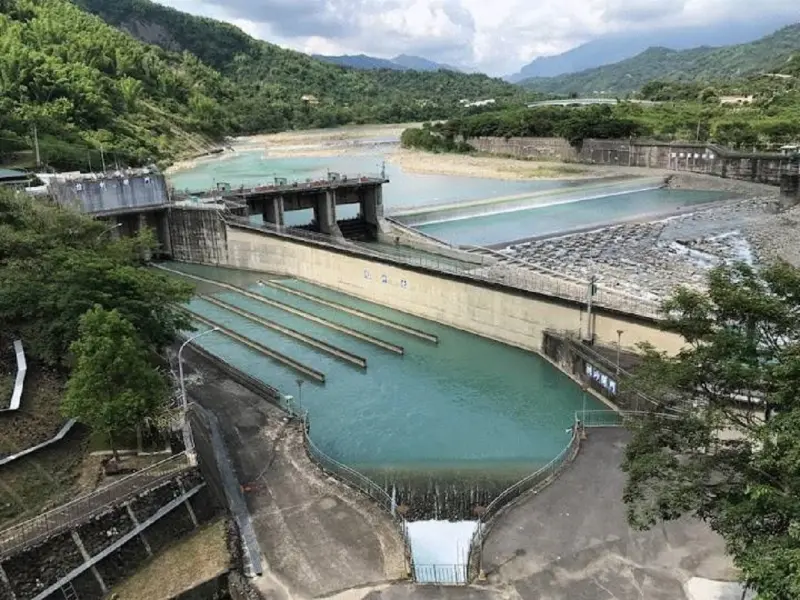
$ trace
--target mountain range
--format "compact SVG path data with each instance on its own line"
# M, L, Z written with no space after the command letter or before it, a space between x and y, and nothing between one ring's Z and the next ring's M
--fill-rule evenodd
M538 57L515 73L506 77L507 81L518 82L535 77L554 77L612 64L635 56L652 47L661 47L673 50L683 50L706 46L716 47L747 43L768 35L789 24L785 19L768 18L752 22L724 22L708 26L702 26L670 28L658 31L635 31L601 37L590 41L558 55Z
M425 58L411 55L402 54L390 59L379 58L363 54L353 55L342 55L334 56L314 54L313 58L341 66L364 70L385 69L403 71L409 70L425 72L445 70L463 73L463 69L449 65L432 61Z
M560 95L576 94L580 96L604 94L617 96L636 91L651 80L699 82L710 82L738 78L771 71L780 71L790 61L800 60L800 23L784 27L769 35L752 42L719 47L704 46L682 50L675 50L664 47L651 47L633 57L612 64L551 77L532 77L519 82L525 87L541 93Z

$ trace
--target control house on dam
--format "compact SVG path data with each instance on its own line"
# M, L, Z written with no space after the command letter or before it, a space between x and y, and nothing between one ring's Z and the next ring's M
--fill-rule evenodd
M324 180L297 182L276 179L273 185L244 189L221 184L211 192L177 195L168 191L143 207L132 201L111 217L155 228L165 260L153 265L169 276L195 283L197 292L186 308L200 336L191 344L198 356L229 372L237 372L258 394L303 420L310 458L378 501L400 525L416 566L434 563L415 543L415 524L435 519L484 525L510 497L503 491L523 479L541 484L575 454L580 420L593 411L644 410L644 400L619 394L620 369L604 359L606 347L618 352L646 341L667 352L677 352L683 341L659 328L657 307L638 299L511 261L494 251L453 247L384 217L382 195L386 177L348 177L333 172ZM108 214L73 185L71 202L103 218ZM310 225L289 226L285 215L302 209L314 213ZM467 554L452 559L459 583L467 580ZM358 215L352 219L337 219L337 208L357 205ZM138 215L156 213L158 219L141 221ZM544 469L541 481L530 476Z

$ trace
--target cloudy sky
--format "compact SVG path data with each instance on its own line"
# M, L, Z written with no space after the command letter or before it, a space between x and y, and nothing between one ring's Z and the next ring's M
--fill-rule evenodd
M308 53L331 54L366 54L388 58L401 53L420 55L435 61L476 68L494 75L510 74L537 56L555 54L602 35L635 29L646 30L677 26L717 24L721 22L786 17L786 21L800 20L798 0L595 0L157 0L162 3L184 11L229 21L255 37Z

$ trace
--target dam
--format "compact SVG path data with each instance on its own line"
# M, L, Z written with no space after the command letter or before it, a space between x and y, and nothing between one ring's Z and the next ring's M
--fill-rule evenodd
M589 182L513 182L492 199L474 197L460 204L451 200L420 205L411 196L390 195L392 173L376 176L331 172L294 183L276 175L269 182L220 183L201 192L175 193L165 210L168 253L154 268L196 285L196 296L184 307L198 331L217 330L196 340L193 346L276 393L270 398L296 414L307 414L308 437L324 455L374 482L411 523L432 520L471 521L505 489L563 454L574 434L575 414L609 407L542 356L547 333L562 333L593 343L617 344L623 331L626 349L646 341L668 352L677 352L683 341L659 329L657 305L528 264L476 244L460 244L428 234L424 228L532 212L554 206L578 205L657 189L658 178Z

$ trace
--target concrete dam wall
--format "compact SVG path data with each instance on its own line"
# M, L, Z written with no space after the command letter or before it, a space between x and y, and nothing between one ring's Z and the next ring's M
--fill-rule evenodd
M307 241L295 240L245 226L227 225L223 242L225 251L218 253L210 264L274 273L299 278L382 305L528 350L541 351L544 330L550 329L580 332L587 328L586 305L576 302L552 298L499 285L394 263L389 258L380 262L347 250ZM661 330L655 321L599 309L592 312L596 340L615 344L619 328L624 330L627 344L631 346L646 341L667 352L676 352L683 344L679 337ZM174 259L192 261L191 257L176 255Z

